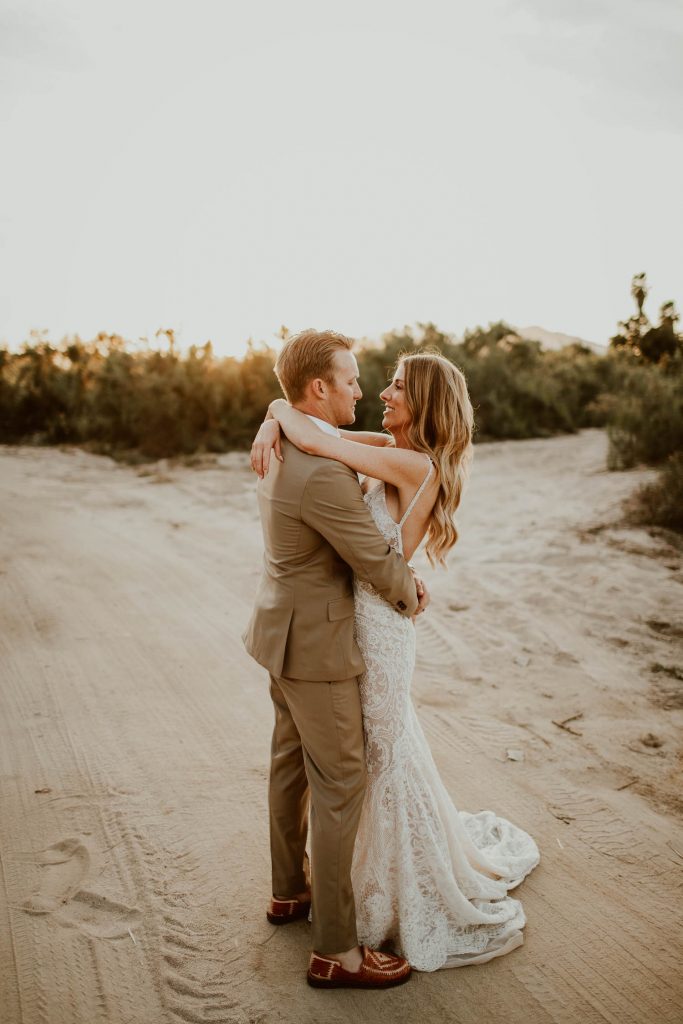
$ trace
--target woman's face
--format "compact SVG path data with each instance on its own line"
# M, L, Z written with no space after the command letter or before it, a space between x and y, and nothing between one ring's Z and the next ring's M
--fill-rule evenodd
M393 434L401 433L404 429L408 427L411 421L408 410L405 392L405 383L404 366L401 362L395 371L392 381L379 397L384 402L385 406L382 422L382 427L389 430Z

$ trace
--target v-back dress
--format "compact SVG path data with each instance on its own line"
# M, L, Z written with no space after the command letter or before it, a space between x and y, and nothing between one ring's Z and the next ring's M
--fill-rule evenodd
M539 863L539 849L526 832L488 810L473 814L457 810L439 775L410 695L415 659L415 631L412 621L399 614L369 583L355 579L355 631L367 669L360 680L368 775L368 784L355 847L352 872L359 940L375 948L387 941L417 969L425 971L485 962L522 945L525 918L521 903L507 894ZM434 472L431 460L426 477L399 524L388 513L383 482L374 486L364 497L377 525L391 546L402 552L401 529Z

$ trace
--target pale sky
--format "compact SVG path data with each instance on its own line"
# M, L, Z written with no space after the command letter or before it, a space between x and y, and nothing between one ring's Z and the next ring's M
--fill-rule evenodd
M630 309L631 275L645 269L651 282L650 314L667 298L683 305L683 5L681 0L340 0L0 0L0 339L16 346L32 328L47 328L55 341L67 333L118 332L131 339L173 326L184 345L212 340L220 353L241 354L247 337L272 342L277 328L331 327L360 338L427 320L452 333L500 318L605 342Z

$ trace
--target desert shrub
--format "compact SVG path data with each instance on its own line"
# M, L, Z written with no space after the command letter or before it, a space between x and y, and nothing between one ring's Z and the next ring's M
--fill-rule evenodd
M17 353L0 350L0 440L4 442L49 443L86 443L95 450L115 454L135 452L147 459L203 451L222 451L245 445L254 434L269 401L280 393L273 371L274 352L250 346L243 359L215 359L210 345L191 348L186 356L175 351L172 341L168 350L144 348L133 352L120 337L101 334L90 343L70 338L56 348L38 337Z
M10 440L18 440L28 436L44 443L57 443L67 438L69 409L74 400L74 382L56 364L57 351L47 342L40 340L32 346L27 346L21 358L17 359L10 353L3 351L1 360L0 421L3 436Z
M437 351L453 361L465 373L476 417L476 435L479 440L546 436L603 424L606 415L598 400L606 381L602 366L605 361L584 347L574 346L558 351L543 352L538 343L523 339L503 321L467 333L460 343L430 324L385 335L381 346L362 347L358 355L364 399L358 407L357 425L362 429L376 429L381 417L382 404L377 396L384 387L401 352Z
M87 343L74 336L54 346L41 334L33 335L18 353L0 349L0 442L89 444L95 451L146 458L247 447L270 400L281 393L273 372L275 353L265 346L249 345L243 358L216 358L209 343L178 353L170 330L167 345L133 348L119 336L102 333ZM382 407L379 397L401 352L439 351L465 372L474 406L477 440L540 437L590 426L607 426L610 434L610 461L614 467L661 461L681 446L682 397L680 388L682 359L670 359L657 366L644 365L632 351L616 350L602 358L579 344L557 351L543 351L537 343L523 339L503 321L469 331L459 340L428 323L388 333L378 344L361 343L357 348L364 399L357 407L357 428L379 429Z
M628 512L630 520L635 523L645 525L655 525L683 533L683 452L680 451L670 456L655 481L638 489L628 502Z
M674 453L683 449L683 362L678 360L663 368L658 366L637 364L625 356L616 357L610 391L603 394L601 404L606 417L609 440L608 467L612 469L626 469L642 463L653 465L659 464Z

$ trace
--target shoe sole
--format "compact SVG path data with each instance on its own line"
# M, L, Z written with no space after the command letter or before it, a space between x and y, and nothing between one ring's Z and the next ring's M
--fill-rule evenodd
M308 914L308 912L294 916L277 916L271 915L268 911L266 914L267 919L272 925L280 926L294 923L298 921L307 920Z
M325 979L320 979L314 976L307 975L307 981L309 986L322 989L345 988L350 988L372 990L383 990L404 984L410 979L411 973L409 973L397 980L393 980L378 984L373 982L333 981Z

